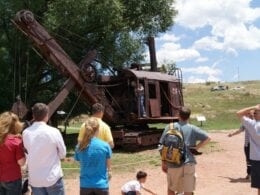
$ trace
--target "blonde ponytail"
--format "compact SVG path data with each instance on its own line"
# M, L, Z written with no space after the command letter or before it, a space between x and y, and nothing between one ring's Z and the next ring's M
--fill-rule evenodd
M99 123L97 119L93 117L89 117L85 122L85 130L83 138L79 145L79 150L81 151L87 148L90 142L90 141L95 135L99 128Z

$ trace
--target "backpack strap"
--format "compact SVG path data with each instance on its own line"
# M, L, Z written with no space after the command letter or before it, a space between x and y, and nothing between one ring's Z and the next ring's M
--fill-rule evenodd
M177 131L178 132L180 133L173 133L177 136L181 139L182 139L183 145L182 147L186 147L184 137L184 135L180 125L179 126L179 127ZM174 127L174 123L172 121L169 125L169 130L168 128L167 134L171 132L171 131L177 129Z
M179 129L179 130L183 138L183 143L184 145L183 146L185 150L184 150L186 154L186 150L187 144L186 146L184 134L182 128L183 127L179 124L178 123Z
M174 128L174 123L172 121L169 125L169 130L175 129Z

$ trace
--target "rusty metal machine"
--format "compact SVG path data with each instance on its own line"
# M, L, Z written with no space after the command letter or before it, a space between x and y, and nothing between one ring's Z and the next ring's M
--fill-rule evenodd
M84 101L91 105L97 102L101 103L106 107L103 120L110 125L116 145L148 146L150 145L157 144L162 131L155 128L149 128L148 124L157 123L168 123L172 121L178 120L178 111L183 104L181 71L177 69L173 75L164 73L156 72L156 59L155 52L151 52L152 71L148 71L140 70L138 66L133 66L132 69L125 69L115 70L114 74L106 75L98 74L93 62L96 57L96 51L89 51L83 60L77 66L49 33L35 20L33 14L29 11L23 10L18 12L13 22L26 36L31 39L41 54L65 76L68 78L61 90L49 104L50 112L50 116L54 113L69 93L72 88L78 89ZM154 39L148 38L150 52L154 50ZM143 98L139 98L138 87L143 86L142 93Z

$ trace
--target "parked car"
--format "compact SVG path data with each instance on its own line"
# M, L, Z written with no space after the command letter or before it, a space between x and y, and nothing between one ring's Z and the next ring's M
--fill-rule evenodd
M211 91L218 91L227 90L228 88L228 86L218 85L220 86L215 86L211 88Z

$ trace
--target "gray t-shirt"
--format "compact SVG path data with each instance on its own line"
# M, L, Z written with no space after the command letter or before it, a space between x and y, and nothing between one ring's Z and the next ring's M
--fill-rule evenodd
M251 119L247 117L243 117L242 120L242 122L249 134L250 146L250 158L251 160L260 161L260 121L256 121Z
M174 128L182 132L184 137L184 141L187 147L186 151L185 162L183 163L188 164L196 164L196 161L194 155L187 149L190 147L195 147L197 141L203 141L209 138L206 132L195 126L190 124L181 122L176 122L178 123L174 123ZM159 143L162 144L164 141L165 136L167 133L169 129L169 125L167 125L160 139ZM169 163L168 162L168 167L177 167L170 163Z

